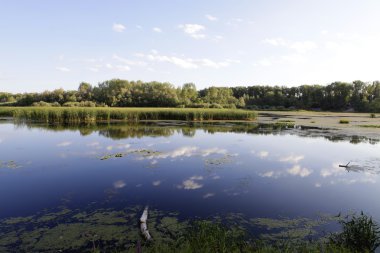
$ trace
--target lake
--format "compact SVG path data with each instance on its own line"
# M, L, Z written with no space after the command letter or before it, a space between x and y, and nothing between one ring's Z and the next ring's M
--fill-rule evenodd
M380 190L380 144L378 139L337 134L327 129L291 127L277 127L247 123L234 124L230 123L192 123L156 122L136 124L120 123L72 126L15 123L3 119L0 124L0 249L5 250L11 248L47 250L57 246L56 240L65 240L63 234L75 225L84 231L91 230L106 231L112 241L130 235L130 241L138 237L138 219L147 204L154 219L149 225L153 237L165 237L160 232L160 221L173 222L178 225L189 220L200 219L217 219L245 227L255 236L263 235L271 239L284 236L283 230L295 232L300 238L319 237L337 229L336 218L350 213L363 211L380 221L380 202L377 194ZM338 166L350 163L348 168ZM63 245L71 244L68 239ZM83 246L77 243L73 248Z

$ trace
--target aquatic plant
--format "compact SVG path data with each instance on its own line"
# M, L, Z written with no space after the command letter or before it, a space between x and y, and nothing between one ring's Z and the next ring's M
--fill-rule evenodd
M208 109L186 108L100 108L89 107L85 108L73 107L0 107L0 116L7 117L12 117L17 120L46 122L51 123L77 123L84 122L107 121L115 120L122 121L132 121L134 122L150 120L169 120L192 121L234 120L239 121L250 121L256 119L256 112L252 111L236 109Z

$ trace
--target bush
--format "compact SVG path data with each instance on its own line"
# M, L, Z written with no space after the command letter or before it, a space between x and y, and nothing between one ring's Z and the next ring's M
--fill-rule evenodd
M371 113L370 116L372 118L376 118L376 114L375 113Z
M52 106L52 104L44 101L39 101L41 102L34 102L32 105L32 106L37 107L48 107Z
M340 119L339 123L342 124L348 124L351 122L349 120L345 119Z
M334 234L330 237L330 241L335 244L339 246L345 247L355 252L375 252L376 248L380 247L380 230L378 224L372 220L372 217L369 217L362 212L359 216L354 215L350 220L339 221L343 228L343 232L339 234Z

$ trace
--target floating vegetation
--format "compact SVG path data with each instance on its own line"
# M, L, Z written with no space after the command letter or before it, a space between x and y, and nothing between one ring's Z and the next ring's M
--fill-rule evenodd
M123 210L85 208L81 210L72 210L65 208L53 212L48 210L33 216L10 218L0 221L0 250L7 252L55 252L60 251L91 252L95 251L104 252L136 252L136 248L139 243L144 252L216 252L241 252L237 249L247 252L266 252L262 249L272 249L268 252L277 252L275 245L284 240L288 247L300 248L304 239L313 236L317 236L319 227L333 222L337 222L340 218L336 216L322 215L316 220L305 218L290 219L286 218L279 219L261 218L250 219L239 213L232 213L222 217L219 216L208 220L181 221L178 217L178 213L167 212L151 209L146 221L149 225L149 231L155 241L144 242L139 230L139 216L143 209L140 205L121 209ZM248 232L260 228L264 229L259 237L254 237ZM317 247L328 247L332 245L320 244L318 239L316 245L310 244L306 249ZM309 252L305 250L301 252Z
M122 153L108 154L101 157L100 156L100 160L107 160L113 158L121 158L130 154L135 154L140 155L144 157L148 157L155 156L161 154L162 154L162 152L150 150L144 149L135 149L137 150L132 150Z
M21 168L22 166L18 164L14 161L13 160L7 161L1 161L0 159L0 170L1 168L16 169Z
M226 154L221 157L217 158L215 158L205 159L205 165L208 166L218 166L226 164L232 162L232 157L234 156L230 154Z

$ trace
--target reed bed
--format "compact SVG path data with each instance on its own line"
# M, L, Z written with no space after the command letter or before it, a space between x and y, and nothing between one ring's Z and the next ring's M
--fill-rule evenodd
M234 109L209 109L187 108L89 108L77 107L73 108L53 107L0 107L0 117L12 117L16 120L33 121L53 123L72 123L85 122L108 121L130 121L135 122L149 120L169 120L192 121L213 121L217 120L228 121L251 121L256 119L257 115L254 111Z

